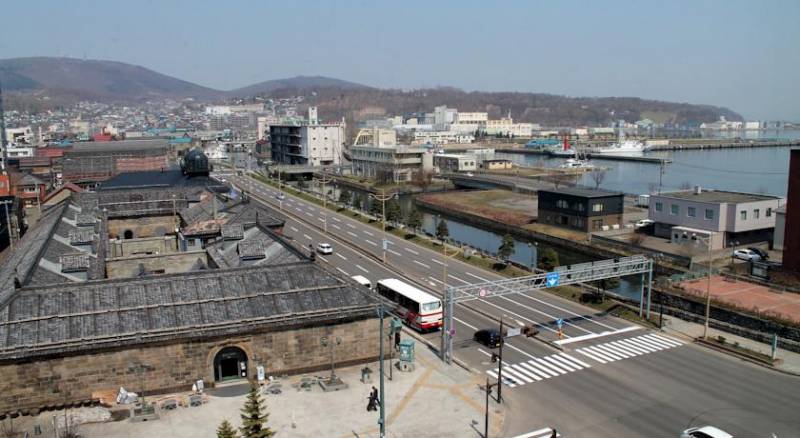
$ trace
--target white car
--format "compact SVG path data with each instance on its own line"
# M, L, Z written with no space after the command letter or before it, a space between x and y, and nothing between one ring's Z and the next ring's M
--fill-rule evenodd
M718 428L711 426L704 426L702 427L696 427L685 430L680 436L680 438L732 438L734 436Z
M733 257L739 259L749 261L757 261L761 259L759 255L753 251L749 249L738 249L733 251Z
M655 222L654 220L648 219L641 219L634 224L634 228L639 229L639 228L643 228L654 224Z
M277 199L281 201L285 200L285 195L282 193L278 193L276 196Z
M472 177L475 175L473 174L474 173L468 172L464 175L468 177Z
M319 243L317 246L317 251L321 254L325 255L329 255L333 253L332 246L328 243Z

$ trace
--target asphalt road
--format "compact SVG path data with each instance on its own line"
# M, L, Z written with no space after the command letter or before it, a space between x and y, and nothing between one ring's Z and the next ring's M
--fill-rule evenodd
M497 365L490 362L491 350L470 340L475 329L497 326L495 320L502 315L509 324L535 324L539 329L541 338L557 341L555 320L565 320L562 352L534 339L515 337L507 340L504 351L503 396L508 413L504 436L532 438L549 435L549 428L556 427L562 436L591 437L676 437L687 427L712 424L738 437L800 437L800 378L782 374L740 361L612 317L596 315L591 309L544 292L527 295L517 294L465 302L456 306L454 353L474 370L495 382L497 377ZM500 279L496 274L460 262L390 235L386 264L381 263L381 230L287 195L280 208L289 216L283 233L305 247L324 241L333 244L334 254L317 258L348 276L362 275L373 281L392 277L412 281L431 292L441 295L444 262L448 265L448 284L471 284ZM270 206L278 206L277 190L245 177L228 176L234 184ZM438 343L439 332L425 335L431 342ZM323 232L327 215L328 234Z

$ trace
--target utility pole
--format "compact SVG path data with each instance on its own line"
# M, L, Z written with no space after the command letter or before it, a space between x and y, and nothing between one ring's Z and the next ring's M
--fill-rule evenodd
M369 197L373 199L382 203L382 247L383 251L382 256L382 261L385 265L386 261L386 251L388 243L386 239L386 222L385 203L393 198L398 197L396 193L389 195L385 195L385 189L381 189L381 195L369 194Z
M2 85L0 82L0 149L2 149L2 157L0 163L0 171L5 174L7 158L7 136L5 124L5 120L3 102L2 89Z
M500 321L500 331L499 335L500 339L499 354L498 380L497 393L497 399L498 403L502 403L502 379L503 357L504 338L503 331L503 317L501 314Z
M495 384L490 384L489 378L487 378L485 388L484 387L485 393L485 407L484 430L484 435L483 433L484 438L488 438L489 422L489 401L492 387L496 386L499 388L502 384L499 382Z
M708 263L707 295L706 300L705 316L703 336L704 339L707 339L707 335L709 326L710 313L711 297L710 293L711 287L711 278L713 266L713 263L711 251L711 236L709 236L706 241L708 252L707 251Z
M380 325L379 330L380 345L379 350L379 373L380 377L379 382L379 399L380 397L379 406L379 418L380 438L385 438L385 419L384 368L384 312L383 303L380 303L378 308L379 320Z
M320 179L313 179L314 183L315 182L321 183L322 188L323 202L324 226L324 232L327 233L327 199L326 184L327 184L334 180L331 178L327 178L324 176Z
M443 239L442 243L444 262L442 265L443 269L443 277L442 281L443 287L442 291L442 295L447 301L447 283L448 279L447 272L448 260L453 258L459 254L461 250L456 249L454 253L449 255L447 253L447 248ZM448 326L448 330L442 329L441 332L441 349L440 351L444 352L446 348L447 338L450 334L448 332L449 328Z
M14 241L12 233L11 222L8 205L13 203L13 199L9 200L1 201L4 206L5 210L6 221L6 225L8 236L10 249L13 250L14 248Z
M661 195L662 191L662 184L663 176L665 172L665 161L666 160L662 159L660 160L659 181L658 190L658 194Z

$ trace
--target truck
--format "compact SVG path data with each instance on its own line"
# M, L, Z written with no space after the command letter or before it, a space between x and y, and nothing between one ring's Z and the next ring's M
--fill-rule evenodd
M649 207L650 195L648 194L644 194L642 195L638 195L637 199L636 200L636 205L639 207Z

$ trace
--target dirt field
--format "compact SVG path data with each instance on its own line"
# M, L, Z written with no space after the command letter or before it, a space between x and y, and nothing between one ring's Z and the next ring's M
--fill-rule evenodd
M711 282L710 295L716 300L730 303L738 306L776 315L800 323L800 295L796 293L772 291L768 287L741 281L727 281L718 276L713 276ZM704 297L706 296L707 279L700 279L680 283L687 292Z
M446 208L470 213L512 225L521 226L530 223L537 218L537 197L519 194L504 190L488 190L486 191L464 191L422 195L421 199Z

